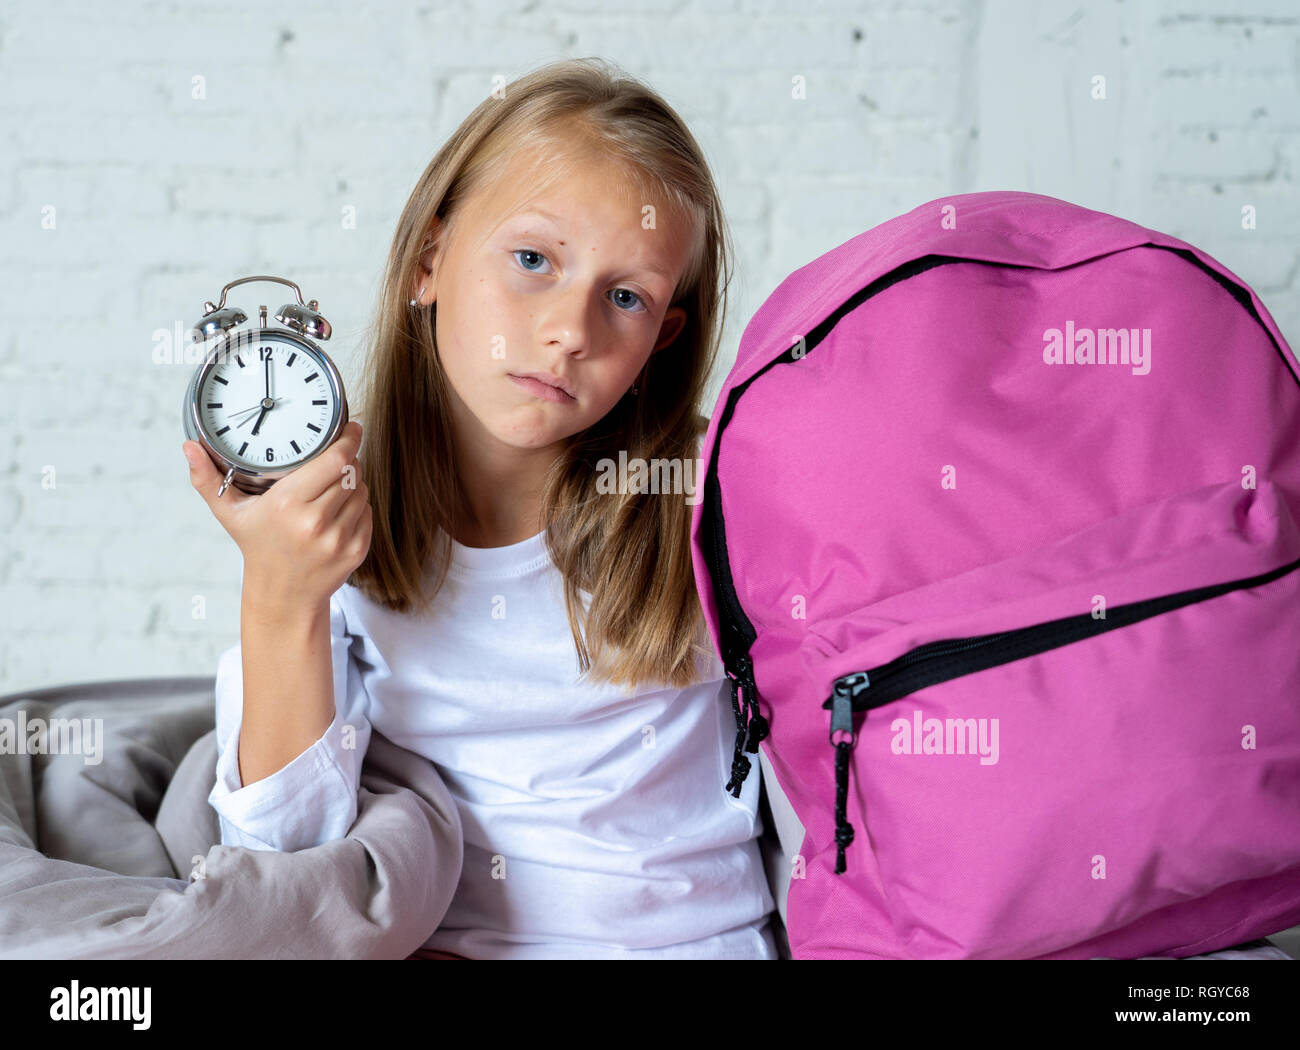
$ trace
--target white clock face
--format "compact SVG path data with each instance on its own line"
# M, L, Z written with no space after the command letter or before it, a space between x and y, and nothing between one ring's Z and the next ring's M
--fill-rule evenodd
M338 410L337 400L324 365L317 356L279 333L260 331L244 334L207 374L200 392L200 417L214 446L232 461L263 471L280 471L310 456L323 443Z

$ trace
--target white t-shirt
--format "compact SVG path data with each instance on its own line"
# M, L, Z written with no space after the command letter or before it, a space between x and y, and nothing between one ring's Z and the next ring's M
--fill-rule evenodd
M622 686L581 682L558 570L548 555L544 533L499 549L455 545L448 577L427 615L394 613L345 584L329 601L337 717L319 740L274 775L241 787L237 758L243 702L240 645L221 654L216 675L218 778L208 800L220 817L222 844L293 851L345 836L356 816L360 769L373 725L390 740L433 761L456 801L464 833L463 873L448 912L423 946L478 958L778 958L768 920L774 906L756 837L764 831L757 809L762 769L756 760L737 800L726 791L736 730L729 689L716 654L707 681L683 689L657 686L628 695ZM355 748L341 747L344 725L356 727Z

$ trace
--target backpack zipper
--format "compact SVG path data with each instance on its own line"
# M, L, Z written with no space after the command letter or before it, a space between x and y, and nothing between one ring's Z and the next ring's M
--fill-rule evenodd
M834 679L832 695L821 705L831 710L830 743L836 748L836 875L845 871L845 852L855 833L846 816L850 750L857 741L852 722L853 714L882 706L930 686L1025 658L1147 619L1153 616L1237 590L1265 585L1300 568L1300 558L1266 573L1117 606L1108 610L1105 618L1096 618L1089 612L1016 629L966 638L945 639L917 646L889 662L867 670L848 673ZM848 741L835 741L836 732L848 732Z
M819 344L843 317L867 299L905 279L943 264L970 261L961 257L930 254L913 260L877 278L842 303L809 332L802 344L795 343L730 392L722 412L704 482L706 492L702 522L703 546L718 603L721 657L730 686L732 705L737 727L730 778L723 788L737 797L752 765L745 753L757 753L758 743L770 733L767 720L760 714L750 651L758 634L740 604L730 570L717 469L721 433L733 415L738 398L751 383L777 363L798 361ZM743 710L737 693L744 693Z
M768 735L768 722L758 711L751 660L747 651L741 653L735 658L736 672L726 672L730 681L731 699L737 727L730 778L724 786L735 798L740 798L741 788L751 768L751 763L745 752L752 754L758 752L758 742ZM742 692L745 699L744 711L738 701L738 692Z

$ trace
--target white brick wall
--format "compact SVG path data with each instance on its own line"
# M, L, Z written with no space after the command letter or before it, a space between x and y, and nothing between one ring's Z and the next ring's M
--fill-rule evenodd
M726 345L733 348L749 315L787 272L864 229L936 196L998 187L1049 193L1169 231L1209 251L1254 285L1292 342L1300 342L1300 185L1300 5L1295 0L1063 3L962 2L645 2L616 8L591 0L554 4L483 2L453 7L373 4L358 12L321 2L198 4L5 1L0 18L0 693L95 678L214 673L217 654L238 639L239 553L192 490L180 451L179 402L190 368L152 363L153 332L196 320L201 303L237 274L277 272L298 280L336 326L328 348L351 382L397 212L427 159L500 74L508 79L541 62L571 55L602 54L656 85L689 121L713 162L740 252ZM273 286L258 286L238 302L280 304ZM1241 205L1258 208L1258 229L1241 229ZM1106 76L1107 99L1089 97L1093 75ZM793 76L806 78L807 100L790 99ZM206 77L206 99L191 99L193 76ZM45 205L57 208L57 229L41 228ZM356 229L341 226L343 206L356 206ZM56 468L56 489L42 488L44 466ZM206 618L191 616L196 594L206 599Z

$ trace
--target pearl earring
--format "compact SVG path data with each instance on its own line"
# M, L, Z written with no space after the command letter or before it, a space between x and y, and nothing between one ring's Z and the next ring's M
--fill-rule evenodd
M409 307L415 307L418 305L419 299L424 294L425 286L421 285L419 292L416 298L411 298L408 302Z

